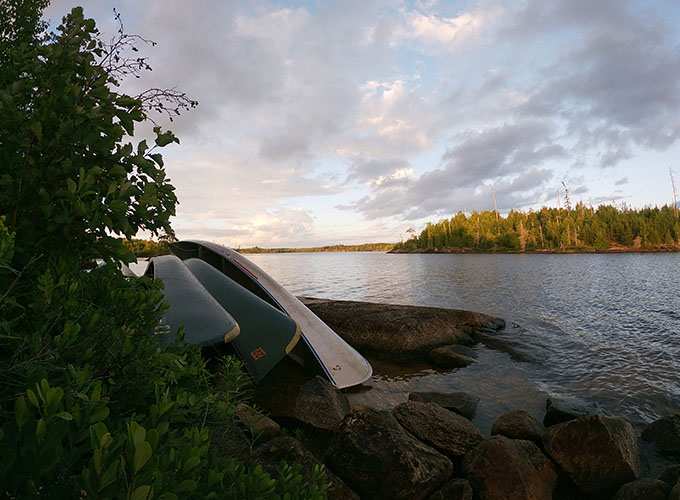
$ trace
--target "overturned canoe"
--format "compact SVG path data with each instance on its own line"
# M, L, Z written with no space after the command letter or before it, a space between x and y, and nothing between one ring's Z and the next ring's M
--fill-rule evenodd
M223 246L203 241L190 240L171 244L172 251L182 259L197 258L206 262L269 304L284 312L300 326L303 341L289 354L295 359L313 370L317 367L338 389L360 384L372 376L372 367L365 358L341 338L293 295L260 268L242 255Z
M258 297L204 261L192 258L184 261L185 265L215 300L233 316L239 325L241 334L231 343L253 379L257 384L286 354L290 353L300 338L300 328L291 318Z
M155 331L162 345L168 345L176 340L179 327L184 326L184 338L189 343L204 346L233 341L239 334L239 326L236 320L210 295L199 281L179 258L173 255L167 255L152 258L144 275L163 281L164 287L163 294L170 307L166 311Z

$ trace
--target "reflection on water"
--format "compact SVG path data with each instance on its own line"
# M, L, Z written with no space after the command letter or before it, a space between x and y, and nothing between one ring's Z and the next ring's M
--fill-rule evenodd
M303 253L299 254L260 254L247 256L296 294L342 300L354 300L471 309L505 318L509 327L500 335L519 344L518 351L537 362L520 363L501 353L479 346L479 362L464 369L441 372L426 366L409 368L373 362L375 374L368 390L351 393L353 403L367 402L387 406L403 401L411 391L466 391L481 398L475 423L487 433L492 420L505 410L523 408L542 418L546 396L575 396L598 403L608 413L625 417L638 425L680 409L680 254L479 255L475 254L429 255L391 255L379 253Z

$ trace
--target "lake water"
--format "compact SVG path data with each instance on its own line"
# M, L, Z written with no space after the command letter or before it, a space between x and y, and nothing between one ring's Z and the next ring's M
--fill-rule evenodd
M374 378L350 396L351 402L387 406L405 400L410 391L465 391L481 397L475 422L487 435L492 421L503 411L522 407L542 419L546 397L574 397L600 405L604 413L625 418L638 426L680 409L680 254L582 254L560 255L469 254L300 253L290 254L259 254L247 256L295 294L321 298L381 302L475 310L504 318L508 325L498 336L511 342L530 362L516 362L506 354L478 344L478 363L463 369L442 372L425 365L407 367L374 362Z

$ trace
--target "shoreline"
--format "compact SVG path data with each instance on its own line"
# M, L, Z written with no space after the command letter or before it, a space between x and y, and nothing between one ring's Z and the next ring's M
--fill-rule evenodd
M415 249L394 249L386 253L392 254L517 254L542 255L565 254L613 254L636 253L680 253L680 247L660 248L649 249L639 248L616 247L605 249L549 249L527 250L523 251L519 250L484 250L465 248L443 247L441 248Z

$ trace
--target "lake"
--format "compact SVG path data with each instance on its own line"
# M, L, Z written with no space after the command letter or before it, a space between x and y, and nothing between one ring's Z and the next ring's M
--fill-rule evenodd
M606 414L623 417L638 427L680 409L680 253L614 254L394 254L372 253L292 253L246 255L296 295L343 300L354 300L475 310L504 318L508 326L498 335L514 344L529 362L516 362L508 355L478 344L478 363L460 370L442 371L425 365L408 367L375 361L373 377L363 388L350 394L351 403L366 403L386 407L405 400L410 391L466 391L481 398L475 422L487 435L494 419L504 411L522 407L542 419L546 397L575 397L599 405Z

